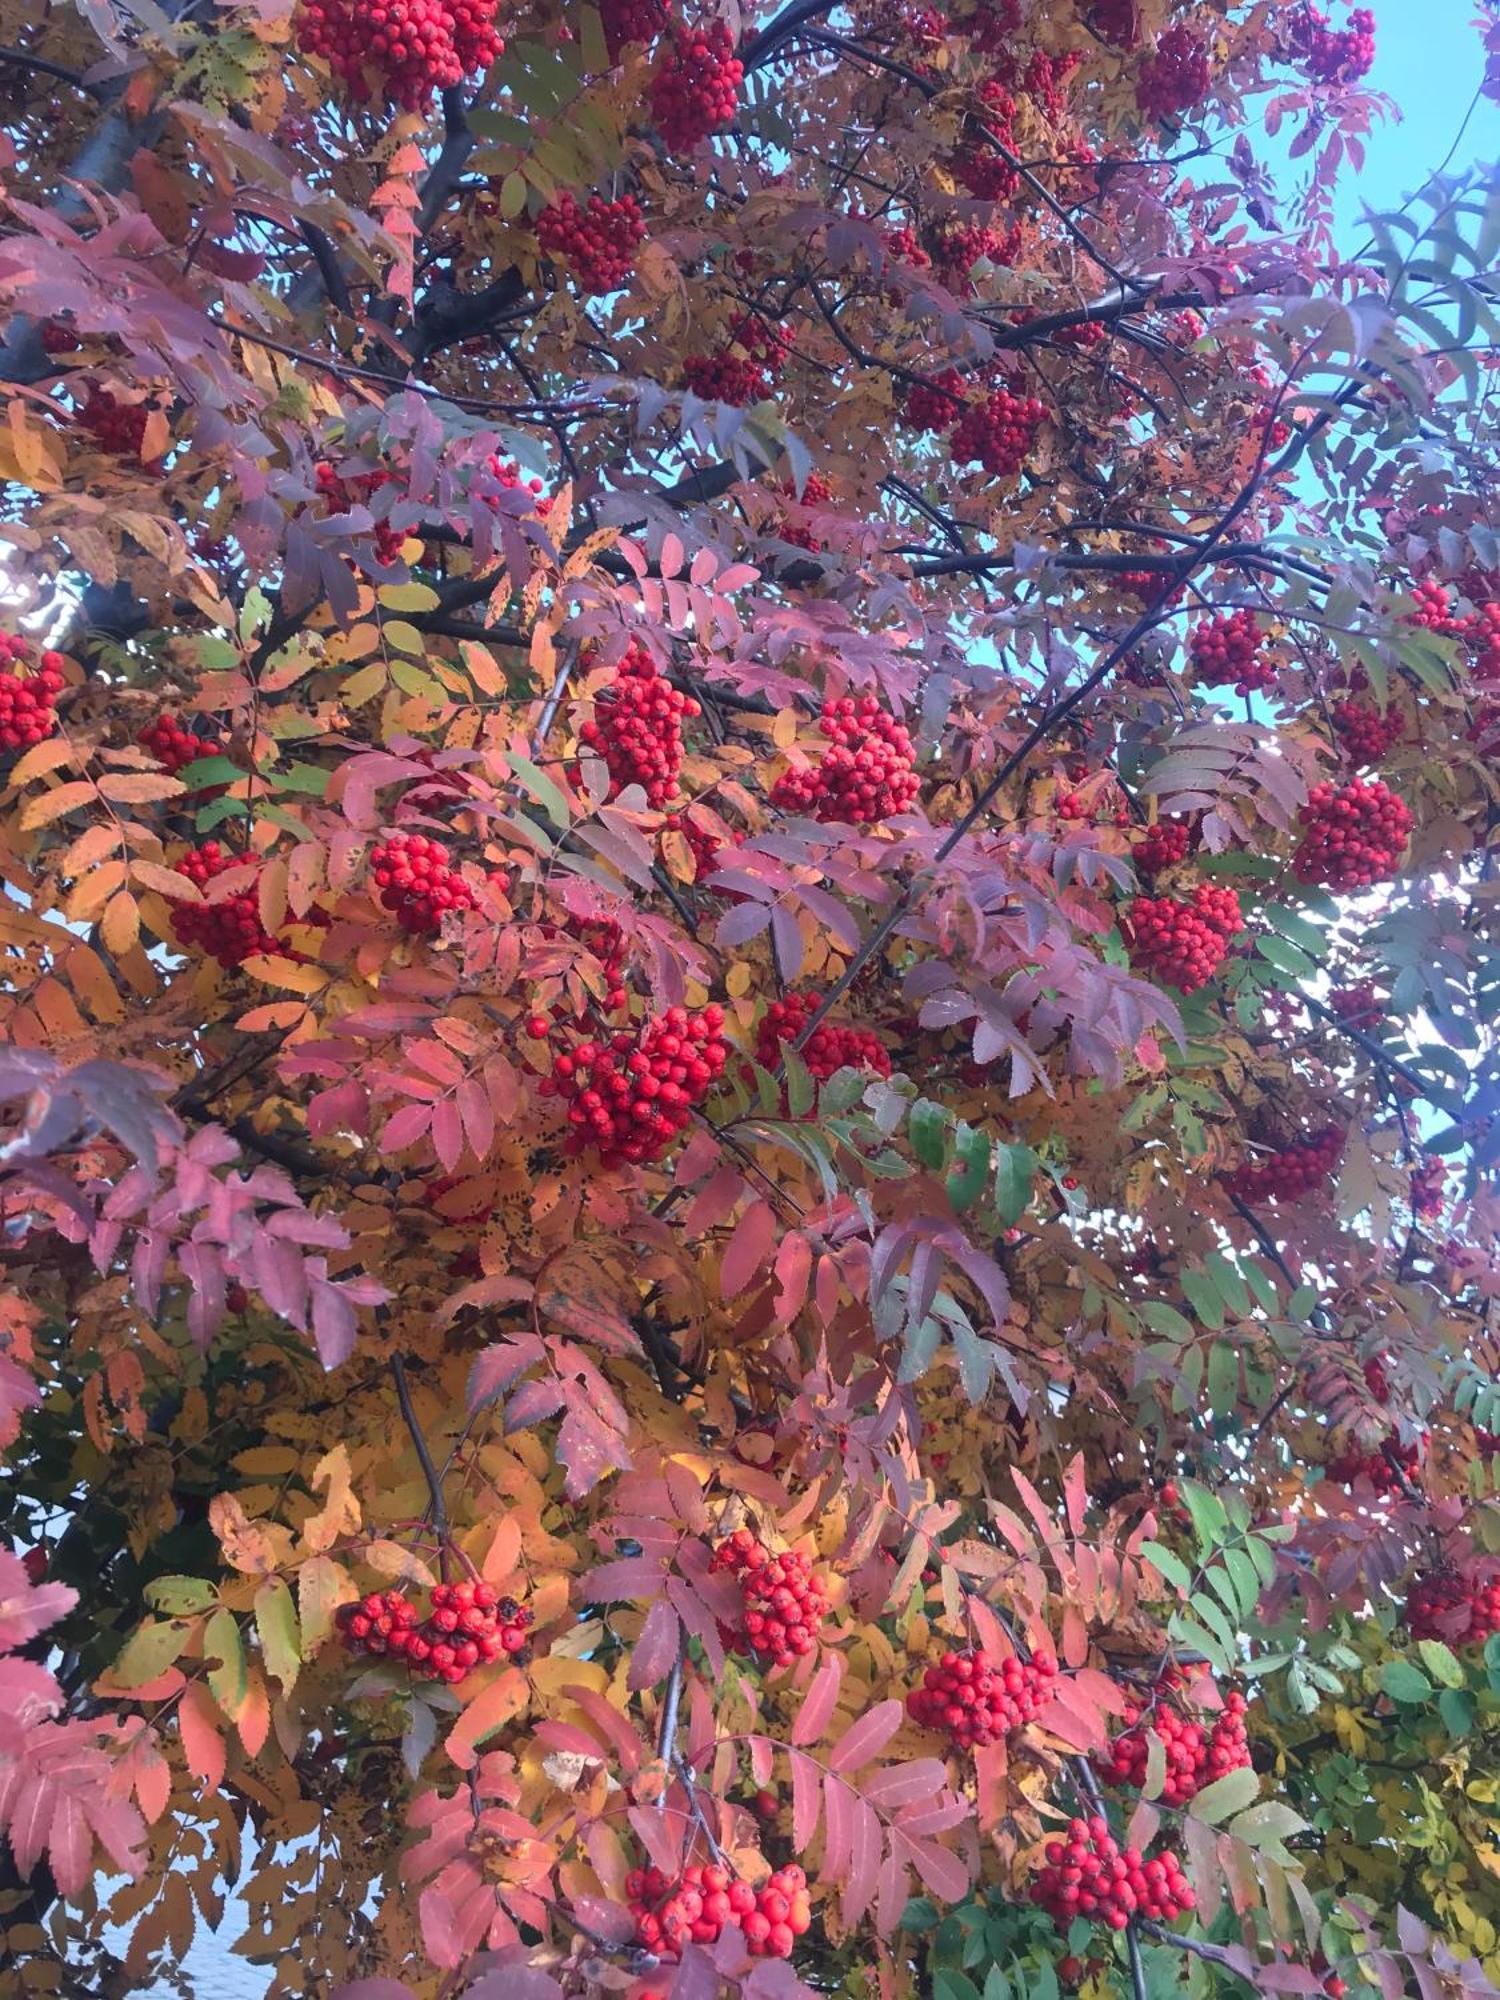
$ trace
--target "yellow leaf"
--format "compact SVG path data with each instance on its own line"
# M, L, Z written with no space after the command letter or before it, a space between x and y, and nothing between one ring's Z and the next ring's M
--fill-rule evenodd
M255 954L243 960L244 970L267 983L309 995L321 992L328 982L328 974L320 968L278 956Z
M435 1580L430 1568L419 1556L392 1540L381 1538L369 1543L363 1551L363 1561L379 1574L406 1582L413 1582L423 1587L430 1587Z
M101 934L106 947L115 954L127 951L136 943L139 935L139 907L134 896L125 890L120 890L111 899L104 911L101 923Z
M183 795L184 787L180 780L164 773L138 772L117 772L104 775L97 783L101 795L115 803L140 804L156 802Z
M798 724L797 712L790 707L779 711L773 721L771 731L772 740L776 747L782 749L789 748L796 740Z
M597 1693L604 1693L609 1683L609 1677L604 1667L596 1662L571 1659L554 1655L548 1655L533 1662L530 1669L531 1677L539 1692L550 1696L565 1695L569 1687L581 1687Z

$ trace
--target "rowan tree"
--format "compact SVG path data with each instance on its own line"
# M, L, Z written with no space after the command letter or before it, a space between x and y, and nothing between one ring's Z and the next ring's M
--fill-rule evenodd
M1333 194L1389 105L1367 87L1379 22L1339 0L804 0L717 15L655 0L229 0L9 10L5 32L0 843L4 904L0 1501L0 1958L15 1992L162 1990L233 1900L268 1992L364 2000L846 1996L1493 1995L1500 1977L1500 1424L1496 828L1500 681L1493 190L1437 168L1402 209L1336 238Z

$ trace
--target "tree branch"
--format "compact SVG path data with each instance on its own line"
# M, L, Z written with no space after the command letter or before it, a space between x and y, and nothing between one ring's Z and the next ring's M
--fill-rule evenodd
M413 1407L403 1358L397 1353L391 1357L389 1365L402 1415L411 1438L428 1487L430 1499L428 1515L440 1540L447 1542L449 1526L441 1481Z

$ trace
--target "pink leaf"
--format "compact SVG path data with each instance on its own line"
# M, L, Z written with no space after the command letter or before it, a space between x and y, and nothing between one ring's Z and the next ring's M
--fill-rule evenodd
M758 1198L743 1214L723 1255L720 1271L721 1294L727 1300L737 1296L758 1272L769 1254L775 1234L775 1214L768 1201Z
M902 1702L893 1698L879 1703L856 1721L833 1748L828 1759L830 1769L837 1772L854 1769L877 1754L901 1726L904 1711Z
M797 1715L791 1736L791 1743L801 1746L816 1741L823 1733L834 1711L844 1675L844 1662L840 1654L829 1653L812 1680Z

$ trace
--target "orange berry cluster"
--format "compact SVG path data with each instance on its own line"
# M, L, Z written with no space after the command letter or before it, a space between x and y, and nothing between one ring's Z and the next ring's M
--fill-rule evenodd
M1064 1930L1080 1915L1100 1921L1121 1932L1136 1915L1167 1924L1194 1906L1194 1895L1175 1854L1169 1850L1149 1861L1142 1850L1119 1847L1102 1815L1070 1821L1066 1838L1048 1841L1045 1850L1046 1863L1033 1882L1030 1896Z
M1189 653L1196 680L1206 686L1232 686L1242 696L1274 686L1277 676L1276 661L1260 654L1261 635L1254 612L1243 608L1227 615L1217 616L1199 623L1190 637Z
M665 25L668 10L664 0L601 0L600 13L611 63L618 62L623 51L631 45L650 43Z
M831 744L815 769L785 772L772 787L771 804L792 813L813 810L820 821L866 825L910 809L919 791L912 741L906 727L882 710L875 696L845 697L824 703L819 731Z
M1483 1583L1450 1571L1440 1571L1415 1578L1408 1595L1403 1616L1413 1639L1435 1638L1452 1645L1480 1642L1500 1629L1500 1580Z
M699 704L667 682L650 653L642 645L632 645L620 662L614 680L600 695L597 716L580 728L580 741L602 757L609 772L611 799L632 783L643 786L649 805L660 810L677 791L683 752L681 720L699 715Z
M1348 26L1340 32L1331 28L1329 16L1309 1L1293 17L1289 42L1290 53L1303 65L1312 82L1327 84L1350 84L1368 74L1375 60L1375 15L1369 8L1356 8L1350 14Z
M743 1629L729 1636L736 1650L749 1651L779 1667L788 1665L796 1658L814 1650L828 1602L825 1589L805 1554L796 1550L773 1556L748 1528L737 1529L714 1549L710 1570L732 1572L740 1580L745 1606Z
M394 1589L370 1594L355 1604L341 1606L337 1618L344 1644L351 1653L404 1659L418 1676L457 1685L478 1667L499 1659L525 1656L529 1647L532 1612L512 1598L502 1598L484 1581L433 1585L428 1618L419 1623L417 1609L401 1590Z
M1048 413L1044 404L1034 397L1017 397L1002 387L991 392L987 399L966 409L951 433L949 442L954 465L977 461L993 477L1011 476L1021 471L1034 444L1036 432Z
M956 368L950 367L928 381L915 383L908 389L903 406L903 413L907 422L917 429L934 431L946 428L957 420L963 408L964 378Z
M1352 1488L1360 1480L1367 1482L1378 1496L1396 1493L1418 1478L1421 1470L1422 1447L1420 1439L1402 1443L1398 1432L1391 1430L1378 1448L1365 1450L1352 1439L1325 1461L1325 1474L1330 1481Z
M842 1068L868 1069L883 1077L891 1075L890 1057L876 1035L868 1030L824 1022L816 1029L798 1053L810 1074L821 1082ZM770 1004L757 1030L756 1058L769 1071L779 1062L783 1045L793 1042L821 1003L822 995L814 989L792 992Z
M1326 781L1314 787L1299 813L1305 834L1291 866L1299 881L1344 890L1367 886L1394 877L1414 823L1407 805L1380 780L1353 780L1340 786Z
M32 664L32 647L18 635L0 633L0 753L27 748L50 735L56 723L55 702L65 683L62 672L63 655L50 649L41 655L39 663Z
M1033 1719L1050 1696L1058 1668L1053 1656L1039 1652L1027 1663L1013 1656L996 1665L975 1648L963 1652L949 1651L925 1670L922 1685L907 1692L906 1711L917 1724L945 1733L960 1751L997 1742Z
M684 1943L712 1944L730 1922L739 1924L751 1956L787 1958L812 1921L805 1872L794 1863L774 1872L758 1892L720 1866L688 1866L675 1883L658 1868L631 1871L626 1880L627 1902L636 1920L636 1943L662 1958L677 1960Z
M91 388L77 415L78 426L91 434L104 452L124 457L139 457L149 416L149 406L143 402L132 403L121 400L105 389L96 386Z
M1212 979L1229 954L1230 941L1244 928L1238 896L1233 890L1200 883L1189 900L1176 897L1136 898L1130 905L1127 921L1132 964L1185 993L1195 991Z
M449 866L448 853L439 842L426 836L398 833L375 845L370 856L371 879L383 907L395 914L402 929L413 934L436 934L447 911L476 907L473 889Z
M717 20L700 29L674 28L652 80L650 96L652 123L668 152L689 152L713 131L730 125L735 115L744 69L734 50L734 41L725 21Z
M723 1069L729 1048L722 1035L723 1009L712 1004L696 1014L675 1006L634 1033L622 1031L601 1042L586 1041L557 1058L551 1076L543 1080L541 1092L565 1099L570 1130L565 1146L572 1155L597 1146L603 1166L656 1160L689 1121L692 1107L703 1100Z
M1371 706L1356 700L1345 700L1334 705L1331 711L1331 722L1334 733L1350 761L1357 766L1379 764L1400 739L1404 733L1404 721L1394 708L1383 714Z
M1132 858L1139 874L1153 875L1186 859L1193 843L1196 830L1188 820L1161 820L1147 828L1132 850Z
M384 486L393 483L393 476L383 468L345 478L339 475L331 463L322 460L315 466L315 481L324 517L346 514L358 505L369 506L374 493ZM376 559L383 565L390 565L399 558L406 537L404 530L395 527L387 520L376 520L374 529Z
M186 948L200 948L227 969L237 968L247 956L280 953L279 940L266 931L260 919L257 891L253 881L250 886L220 901L198 905L183 903L174 906L172 920L175 939ZM177 870L201 889L218 875L245 863L251 857L229 850L214 840L188 851L176 864Z
M164 712L137 736L138 744L156 757L169 773L174 775L192 762L218 752L219 744L184 728L180 720Z
M1345 1146L1345 1134L1339 1127L1328 1126L1310 1135L1307 1139L1288 1144L1253 1162L1248 1160L1223 1177L1226 1188L1246 1202L1257 1203L1273 1199L1288 1201L1300 1199L1323 1188L1337 1167Z
M1187 1805L1203 1788L1231 1770L1250 1766L1251 1756L1245 1726L1246 1698L1236 1690L1226 1695L1224 1707L1209 1726L1182 1713L1173 1701L1180 1675L1162 1678L1145 1707L1132 1704L1124 1710L1125 1731L1111 1742L1106 1756L1095 1760L1100 1775L1108 1784L1142 1786L1146 1780L1150 1750L1149 1735L1154 1733L1164 1746L1167 1769L1160 1800L1169 1808Z
M1211 83L1211 67L1205 43L1184 24L1167 30L1159 38L1151 55L1143 62L1136 84L1136 104L1143 114L1161 120L1177 118L1205 98Z
M595 192L584 209L567 191L537 216L536 228L539 246L546 256L567 263L585 296L601 296L617 290L628 282L634 265L634 252L646 235L646 224L635 198L627 195L610 202Z
M458 86L467 75L483 73L497 60L505 45L495 25L495 0L310 0L297 17L296 40L301 53L324 59L357 104L378 96L406 111L421 111L430 104L434 92Z

